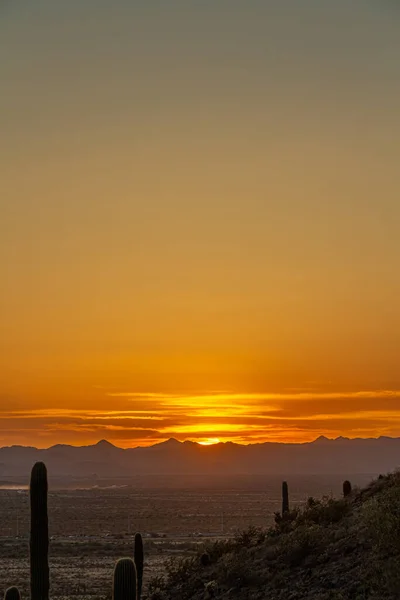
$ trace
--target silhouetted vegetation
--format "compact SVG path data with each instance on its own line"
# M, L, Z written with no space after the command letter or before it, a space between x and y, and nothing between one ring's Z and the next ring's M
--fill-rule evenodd
M171 600L178 597L187 600L233 597L241 599L268 600L293 599L334 600L397 599L400 586L400 475L396 473L380 478L362 490L353 490L351 497L336 500L327 496L321 499L309 498L303 510L291 510L283 516L278 512L274 528L263 530L252 527L230 540L199 549L199 553L206 551L210 558L210 565L199 571L198 560L177 558L170 561L165 579L159 578L149 586L153 600Z
M200 558L201 565L204 567L208 566L210 563L210 556L206 552L202 554Z
M143 549L143 542L142 537L140 533L136 533L134 541L134 562L136 567L137 579L137 592L138 600L140 600L142 591L143 575L144 558Z
M50 579L48 555L49 545L48 506L48 487L46 466L42 462L38 462L32 468L29 494L30 498L30 543L29 547L31 600L49 600ZM135 600L140 598L142 588L144 560L142 535L136 533L134 543L134 560L127 558L118 560L115 568L113 582L113 600ZM10 587L5 594L5 600L20 600L20 593L17 587ZM85 544L91 548L97 544Z
M147 597L152 600L202 600L206 598L222 598L234 596L240 600L285 600L288 596L293 600L361 600L383 598L390 600L397 600L400 583L400 473L380 477L364 489L352 489L349 481L343 483L343 498L337 499L326 496L321 499L309 497L303 509L295 508L290 511L287 482L282 484L282 513L275 513L275 524L268 529L253 526L236 534L233 538L198 545L195 551L183 557L170 557L166 564L165 575L158 574L149 581ZM30 491L31 522L30 553L32 600L48 600L49 594L47 487L47 472L44 463L38 463L32 468ZM120 559L115 566L112 591L113 600L135 600L141 596L144 564L142 535L136 533L134 543L134 560L128 558ZM20 600L20 593L14 586L6 591L5 600ZM76 592L85 596L87 592L85 585ZM96 548L86 544L88 553ZM119 550L125 549L122 541Z
M12 587L7 589L4 596L4 600L20 600L20 593L17 587Z
M48 523L47 500L48 491L47 472L46 466L42 462L38 462L34 466L31 473L30 490L31 525L30 542L30 578L31 600L48 600L49 596L49 571L48 556L49 540Z
M136 600L137 592L137 576L135 564L131 558L123 558L118 561L115 567L113 583L113 600Z
M289 512L289 498L288 485L286 481L285 480L282 484L282 516Z
M351 495L352 489L351 482L347 480L343 482L343 495L345 498Z

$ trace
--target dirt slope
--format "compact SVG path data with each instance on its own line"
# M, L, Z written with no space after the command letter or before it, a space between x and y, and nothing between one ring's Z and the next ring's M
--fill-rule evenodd
M317 600L384 598L388 600L400 598L400 474L396 473L380 478L361 491L354 491L349 499L343 500L324 499L320 501L310 500L305 510L300 513L292 513L288 520L278 523L275 528L265 531L251 529L237 537L234 542L218 543L202 550L208 556L192 556L169 564L167 581L154 580L149 587L149 597L155 600L225 598L264 600L273 599L297 600L304 599Z

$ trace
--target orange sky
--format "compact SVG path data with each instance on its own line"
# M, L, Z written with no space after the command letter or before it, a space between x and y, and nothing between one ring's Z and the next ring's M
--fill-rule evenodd
M321 435L399 435L400 345L400 187L397 162L400 155L400 14L395 4L318 0L266 0L145 3L43 0L34 11L29 0L0 6L0 350L0 444L89 443L105 438L127 447L175 436L180 439L309 440Z
M288 390L278 393L237 393L225 391L160 393L115 392L102 386L96 386L87 390L82 399L76 394L71 402L51 401L35 402L35 407L23 407L27 403L12 396L3 396L3 404L0 416L0 444L30 444L45 448L56 443L89 444L105 438L122 447L151 444L173 437L182 440L189 439L200 442L232 440L243 444L266 441L311 441L322 433L330 437L345 435L352 437L366 437L382 435L400 435L400 390L362 391L323 391L311 388ZM78 407L82 403L89 408Z

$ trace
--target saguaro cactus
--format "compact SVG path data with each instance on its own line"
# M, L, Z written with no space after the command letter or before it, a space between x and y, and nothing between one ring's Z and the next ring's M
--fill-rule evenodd
M205 567L209 566L210 562L210 557L208 553L203 553L200 558L200 562L203 567Z
M347 480L343 482L343 495L344 497L348 497L351 494L352 490L351 482Z
M285 480L282 484L282 516L283 516L288 513L289 513L289 498L288 485L286 481Z
M4 600L20 600L20 593L17 587L9 587L11 588L7 589L4 596Z
M34 465L31 473L30 490L31 525L30 534L30 578L31 600L48 600L49 596L49 576L48 553L49 542L48 525L47 498L48 491L47 474L45 463L39 462Z
M142 537L140 533L136 533L134 541L134 561L136 569L137 579L137 592L138 600L140 600L142 591L143 573L144 557L143 546L143 542Z
M113 589L113 600L136 600L137 594L137 577L135 564L132 559L128 558L119 559L116 564L114 572Z

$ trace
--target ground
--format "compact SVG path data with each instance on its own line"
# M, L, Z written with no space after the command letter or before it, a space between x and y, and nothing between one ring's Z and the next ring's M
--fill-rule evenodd
M134 486L67 490L50 490L49 497L51 600L65 597L81 600L85 598L103 600L111 597L112 572L117 559L123 556L132 556L134 531L142 531L145 547L144 596L149 596L148 582L153 593L155 578L168 578L170 558L195 560L204 547L212 545L217 539L219 543L229 542L241 531L249 527L264 528L273 524L274 512L280 509L281 480L276 478L267 480L247 477L222 482L218 489L205 486L180 489L176 487L158 489L154 487L138 489ZM27 490L0 489L0 591L11 585L18 585L24 598L29 596L29 498ZM305 478L297 477L289 481L292 506L304 506L308 495L340 496L342 478L311 477ZM204 572L205 582L201 581L199 589L193 589L194 597L204 597L204 584L213 579L212 567ZM361 484L370 476L355 476L355 481ZM255 549L249 548L250 555Z
M248 600L356 600L377 599L394 600L399 597L400 583L400 473L393 473L379 478L362 490L355 490L346 500L326 498L319 502L312 497L301 511L293 511L283 520L278 518L276 524L268 529L250 528L232 540L208 545L209 564L204 568L200 555L187 559L174 560L168 567L167 578L151 586L153 600L171 600L176 597L185 600L202 600L206 598Z

